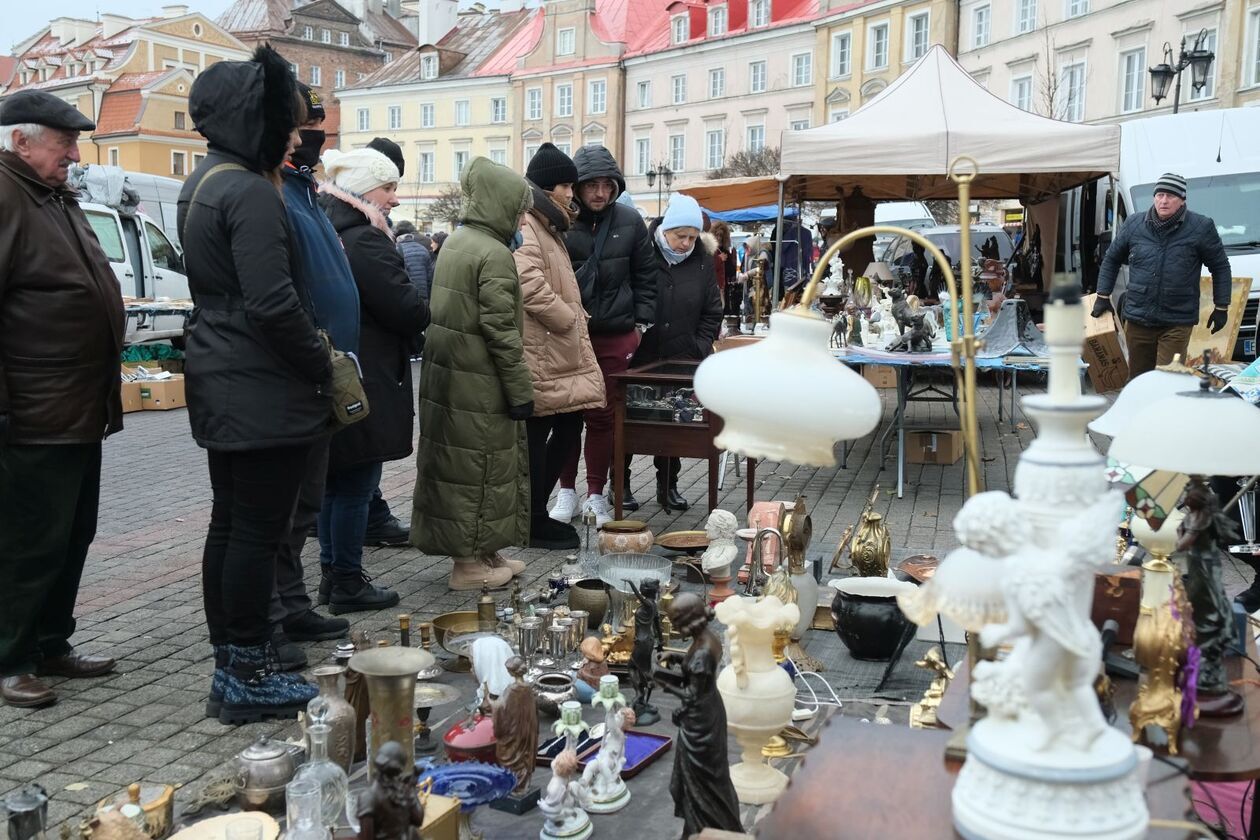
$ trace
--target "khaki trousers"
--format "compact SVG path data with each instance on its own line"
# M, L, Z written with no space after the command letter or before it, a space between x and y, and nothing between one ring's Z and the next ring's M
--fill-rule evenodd
M1150 326L1129 321L1125 322L1125 334L1128 351L1129 376L1130 380L1157 367L1171 363L1174 356L1179 354L1183 363L1187 363L1186 354L1192 329L1192 325L1164 326Z

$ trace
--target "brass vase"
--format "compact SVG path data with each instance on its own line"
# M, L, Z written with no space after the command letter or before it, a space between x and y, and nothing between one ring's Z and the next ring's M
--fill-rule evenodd
M891 552L891 541L889 532L881 514L869 511L864 514L863 519L854 538L850 554L853 565L860 577L887 577Z
M328 665L315 668L312 672L319 686L320 695L328 704L328 710L324 723L330 727L328 738L328 757L348 773L353 759L356 722L355 709L342 695L339 683L340 677L348 671L344 665Z

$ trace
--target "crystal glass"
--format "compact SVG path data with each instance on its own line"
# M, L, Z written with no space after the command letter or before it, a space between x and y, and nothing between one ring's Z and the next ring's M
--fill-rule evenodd
M542 630L542 620L536 617L520 619L517 624L517 635L518 651L521 657L525 659L527 669L526 680L531 680L541 674L541 670L535 666L534 661L535 654L541 642Z
M585 636L589 618L589 612L585 610L571 610L570 614L571 624L570 629L569 652L575 654L575 658L570 661L568 667L572 669L580 669L585 661L583 656L577 652Z
M294 776L294 780L310 780L317 784L320 792L320 819L323 827L330 830L337 828L343 814L351 813L354 808L347 808L349 784L347 773L328 757L328 738L331 728L323 722L327 711L327 701L318 696L308 704L308 715L311 722L307 727L310 749L308 761L300 767Z
M332 831L323 823L321 816L321 791L319 783L315 779L296 777L286 785L286 815L287 829L284 840L329 840ZM242 819L229 824L226 832L227 840L262 840L262 823L252 819ZM235 835L232 830L242 823L253 829L250 833Z

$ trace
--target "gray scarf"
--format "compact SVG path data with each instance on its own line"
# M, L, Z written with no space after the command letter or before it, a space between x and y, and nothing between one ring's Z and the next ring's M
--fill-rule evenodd
M1184 203L1176 212L1167 219L1160 219L1153 204L1149 209L1145 221L1158 236L1165 236L1177 227L1184 219L1186 212L1186 206Z

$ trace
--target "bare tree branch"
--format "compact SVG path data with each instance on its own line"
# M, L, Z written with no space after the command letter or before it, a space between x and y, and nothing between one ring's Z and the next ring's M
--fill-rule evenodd
M450 185L440 191L438 197L431 202L424 210L424 217L431 223L443 222L452 227L459 222L462 211L462 191L458 186Z
M778 173L780 162L780 152L778 147L767 147L755 152L742 150L729 156L721 167L712 170L707 174L710 179L772 175Z

